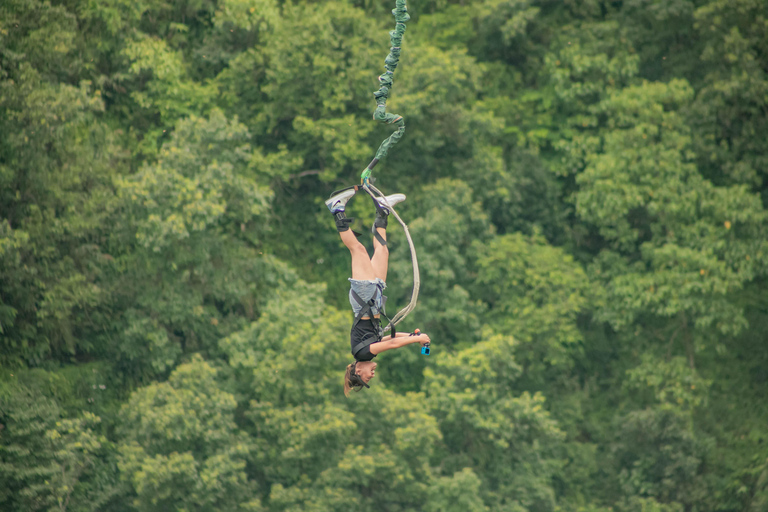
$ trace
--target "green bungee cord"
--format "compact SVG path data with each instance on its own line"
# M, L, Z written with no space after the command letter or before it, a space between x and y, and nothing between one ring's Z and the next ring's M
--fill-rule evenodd
M373 119L387 124L393 124L397 125L397 130L381 143L374 158L363 171L361 175L361 182L364 186L369 184L372 170L377 163L386 156L389 149L400 140L406 130L403 116L386 112L386 102L394 81L394 74L400 58L402 39L406 29L406 22L410 19L405 0L396 0L396 8L392 10L396 23L395 29L389 32L391 45L390 51L385 60L385 72L378 77L381 87L373 94L377 105L373 115Z

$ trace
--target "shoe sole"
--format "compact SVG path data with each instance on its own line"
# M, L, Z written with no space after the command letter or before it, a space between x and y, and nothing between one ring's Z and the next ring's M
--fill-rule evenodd
M405 201L406 198L404 194L402 194L402 199L398 200L393 203L392 204L388 198L387 200L387 196L383 197L390 203L390 206L393 206L402 202ZM378 199L377 198L377 203L382 207L386 207L388 206L384 204Z
M349 196L345 202L343 202L339 199L334 200L334 198L331 198L325 201L325 204L332 213L336 213L343 210L346 204L354 195L354 193ZM342 206L341 210L335 209L338 205Z

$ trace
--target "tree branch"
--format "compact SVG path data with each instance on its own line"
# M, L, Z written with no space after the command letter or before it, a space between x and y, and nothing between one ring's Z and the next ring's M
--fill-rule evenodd
M288 175L289 179L294 179L303 177L311 175L316 175L321 173L323 171L319 170L307 170L309 171L304 171L296 174L292 174Z

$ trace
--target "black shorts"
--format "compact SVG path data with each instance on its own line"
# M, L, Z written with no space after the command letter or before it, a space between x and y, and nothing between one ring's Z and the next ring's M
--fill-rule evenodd
M370 345L381 341L378 319L374 321L370 319L364 320L361 319L352 327L350 336L351 342L351 349L358 345L362 340L366 345L359 350L357 354L352 353L357 361L370 361L376 356L370 352Z

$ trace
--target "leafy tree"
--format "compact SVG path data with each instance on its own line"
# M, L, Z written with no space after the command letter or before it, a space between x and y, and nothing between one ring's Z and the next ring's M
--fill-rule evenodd
M674 357L666 361L660 361L649 354L644 353L641 364L627 372L627 378L624 383L624 388L635 396L638 401L644 405L655 404L668 404L685 411L691 411L696 408L705 406L711 381L702 378L695 369L690 367L684 357Z
M147 375L172 368L183 350L213 350L219 337L242 327L244 320L255 315L267 283L278 283L287 272L280 263L258 251L263 219L267 216L271 193L261 182L272 172L246 142L248 134L243 125L226 119L220 111L214 111L208 119L191 118L179 123L170 141L164 146L157 163L144 166L141 171L117 181L119 205L115 212L115 224L110 243L117 254L113 284L121 321L114 328L123 341L116 348L128 374Z
M75 507L94 510L103 505L104 496L97 496L102 499L94 502L92 493L85 493L78 489L79 480L87 470L94 471L97 461L97 457L103 457L104 453L103 445L106 441L105 437L94 432L92 428L102 421L98 416L86 411L79 419L66 419L56 422L55 427L45 432L45 437L52 446L49 450L54 454L57 465L56 472L45 484L51 488L51 493L59 510L63 511L68 509L76 503Z
M112 448L100 429L101 418L86 410L71 418L65 418L62 404L68 393L64 391L69 383L59 375L38 370L33 372L22 370L22 374L4 373L9 381L0 388L0 424L2 428L0 439L0 477L4 491L0 498L0 502L6 510L87 511L101 510L120 489L111 466Z
M130 63L124 81L120 84L127 89L132 91L130 95L136 106L133 123L143 124L142 128L146 129L152 127L154 118L158 120L159 127L155 131L156 135L160 128L170 128L180 118L196 114L206 113L217 92L215 85L202 85L188 78L187 66L180 52L169 48L165 40L144 36L128 42L122 52L122 56Z
M359 503L361 508L374 509L424 509L429 498L428 490L432 481L432 463L438 449L441 436L436 420L429 414L423 395L412 393L400 396L381 388L380 382L370 392L354 400L352 407L355 413L351 426L354 430L342 455L336 464L328 467L314 484L315 492L309 495L349 496L352 503ZM294 486L294 492L304 486ZM331 510L342 510L337 505Z
M470 467L484 480L483 499L489 505L500 510L522 510L541 511L554 510L555 502L550 480L556 463L549 450L561 437L561 432L544 408L545 399L541 394L515 393L515 382L522 372L511 355L514 343L510 337L495 335L473 346L442 357L434 368L425 369L425 387L431 412L438 420L448 451L442 464L447 471L457 471L464 467Z
M565 126L560 129L561 135L556 143L558 147L567 146L570 140L579 141L590 133L585 128L594 127L598 121L588 108L612 93L629 85L638 72L638 58L618 23L608 21L604 22L588 22L566 26L552 42L548 53L545 57L543 71L547 79L545 83L554 91L554 99L565 116ZM572 161L566 160L566 169L559 166L562 173L574 172Z
M21 64L17 75L2 82L4 92L1 97L3 139L0 143L0 179L3 183L0 216L3 220L0 280L4 289L0 319L3 325L4 357L6 362L38 364L49 355L73 354L92 350L82 333L103 327L100 311L106 292L99 284L99 278L108 262L100 245L104 219L114 199L111 184L115 166L120 167L122 158L116 151L113 138L105 125L96 121L96 117L103 108L101 98L84 83L79 87L42 81L40 73L28 64Z
M452 477L441 477L429 488L430 498L427 504L426 511L457 512L465 511L470 512L482 512L488 510L480 498L480 489L482 482L471 469L466 468L460 472L455 473Z
M271 403L303 404L308 396L314 401L324 401L325 397L336 396L341 388L344 368L350 358L348 343L349 317L325 305L322 298L323 286L296 281L284 289L274 289L259 319L242 330L222 339L219 344L223 353L227 355L230 366L238 372L238 380L244 385L250 398Z
M166 383L157 383L135 391L122 410L119 431L119 466L122 477L132 486L134 507L139 510L166 510L170 507L182 507L188 510L203 510L238 507L248 510L260 510L259 501L252 496L252 487L246 478L245 467L250 442L234 423L235 398L219 388L216 379L216 370L200 358L195 356L192 361L176 368Z
M644 409L635 410L617 418L616 460L620 467L619 479L629 500L625 507L631 509L637 505L632 497L653 498L663 504L690 506L705 497L707 485L702 477L702 469L712 447L708 435L696 431L695 411L706 406L707 391L711 383L701 378L684 357L675 357L662 362L645 352L641 364L627 372L624 388Z
M706 38L695 26L695 11L700 3L682 0L661 3L647 4L634 1L627 2L609 14L610 18L617 21L625 29L624 34L637 52L638 62L638 75L645 79L655 81L667 81L676 77L683 77L694 83L698 83L705 71L701 65L700 57Z
M39 73L44 82L49 81L52 85L62 81L62 85L78 84L84 64L77 54L79 38L77 16L63 5L54 5L36 0L11 0L0 6L0 26L3 36L0 46L3 50L0 59L0 77L5 87L13 86L13 81L22 77L28 69L33 69Z
M323 305L322 289L297 283L293 290L277 292L259 320L246 329L223 339L221 343L247 400L246 429L257 441L253 456L254 478L263 483L270 507L275 510L339 510L353 502L365 507L399 503L420 506L431 474L430 464L440 438L437 422L427 412L421 395L401 396L379 388L386 386L386 374L365 394L355 395L348 407L343 404L342 384L344 368L350 358L347 344L348 316ZM384 369L392 363L382 356L381 364ZM285 311L301 312L300 316L285 315Z
M620 471L618 476L625 496L649 497L671 505L678 503L688 508L705 498L707 487L702 475L707 446L706 440L698 439L687 418L668 405L630 412L623 418L617 428L614 450Z
M357 168L361 159L369 156L363 143L372 123L353 122L352 113L362 106L372 105L369 87L361 77L375 78L373 36L369 21L362 12L340 2L328 2L319 4L284 4L278 23L272 6L260 10L269 35L262 44L247 52L240 54L218 78L232 112L248 118L250 131L261 137L262 143L273 148L285 143L304 163L305 169L321 172L325 180L333 179L345 166L354 163L353 168Z
M608 126L605 134L580 149L585 152L586 169L578 178L580 189L576 195L576 209L580 217L596 226L608 245L596 260L593 271L598 279L606 283L609 295L606 308L598 314L617 328L631 324L638 315L649 315L676 320L692 358L691 329L702 331L712 327L723 333L734 333L745 326L744 314L730 299L744 284L763 272L765 252L761 235L766 216L758 198L742 187L717 187L703 178L688 158L690 137L676 106L690 101L693 92L685 82L675 81L668 84L647 84L628 88L601 103L594 111L606 116ZM598 143L605 149L596 153L594 143Z
M327 191L352 184L390 128L369 121L392 20L387 3L364 1L196 0L177 4L152 0L9 0L0 3L0 365L0 507L4 510L268 510L273 511L424 510L608 512L759 511L766 509L766 417L765 185L766 17L759 0L580 1L502 0L411 0L411 19L389 107L405 116L408 134L376 170L381 190L409 195L398 210L410 224L423 274L419 307L402 327L419 326L433 337L433 356L421 358L416 347L382 354L373 387L345 399L339 382L349 358L348 259L323 203ZM405 242L393 222L391 233L390 310L407 302L411 271ZM349 214L369 225L373 211L365 196L350 204Z
M18 385L14 386L4 385L2 391L2 423L3 427L0 464L0 478L3 484L0 502L9 509L40 510L56 504L56 497L47 483L47 479L58 477L59 471L45 438L46 431L53 428L61 416L60 408L56 401L44 396L37 390Z
M626 500L623 500L618 504L617 509L623 512L679 512L685 509L680 503L673 502L668 504L662 503L653 498L643 498L633 497Z
M321 288L296 283L289 291L277 290L259 319L247 328L221 340L221 349L227 355L248 408L249 431L256 441L253 466L268 489L273 482L287 487L307 476L313 479L344 452L347 438L354 428L348 413L328 398L341 395L344 368L349 349L343 341L348 337L349 319L323 305Z
M549 246L541 236L536 234L529 238L518 233L496 237L488 244L477 247L478 285L483 289L481 293L490 307L487 317L494 332L511 334L517 341L513 349L515 360L522 365L526 376L536 389L541 387L545 380L557 379L572 364L573 358L570 352L577 350L583 339L577 325L577 317L587 309L587 298L591 292L586 274L580 266L561 250Z
M766 41L765 12L760 1L745 0L732 4L718 0L701 4L694 13L696 31L704 43L699 60L701 68L707 70L704 78L697 82L697 96L691 107L691 124L694 128L692 141L700 169L714 183L726 185L745 184L762 193L765 201L765 171L768 160L768 149L759 135L768 129L764 115L768 77L766 70Z

